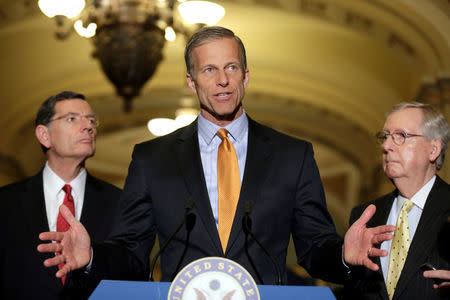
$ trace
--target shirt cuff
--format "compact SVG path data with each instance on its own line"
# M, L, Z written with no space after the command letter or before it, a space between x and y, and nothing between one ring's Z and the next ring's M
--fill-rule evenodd
M351 269L350 266L349 266L345 263L344 256L344 245L342 245L342 251L341 249L342 256L341 254L342 263L346 271L346 273L349 277L351 273Z
M88 265L85 267L84 272L85 274L89 274L92 266L93 256L93 249L91 246L91 258Z

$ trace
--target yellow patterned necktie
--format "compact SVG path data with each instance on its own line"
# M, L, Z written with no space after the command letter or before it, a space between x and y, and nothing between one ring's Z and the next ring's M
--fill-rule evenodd
M218 230L224 254L225 253L238 201L241 187L238 162L236 152L231 142L227 136L228 131L222 127L216 133L222 140L222 141L218 149L217 168L218 190Z
M389 264L386 285L389 297L389 299L392 299L402 270L407 256L410 245L410 235L409 228L408 213L414 205L413 201L406 200L403 205L401 209L400 213L397 219L396 227L393 238L390 251Z

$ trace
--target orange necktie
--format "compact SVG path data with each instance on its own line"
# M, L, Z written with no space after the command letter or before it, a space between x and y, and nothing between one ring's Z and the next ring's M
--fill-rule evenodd
M218 151L217 168L218 190L218 228L219 234L224 254L226 251L227 245L239 197L241 185L238 162L236 152L231 142L227 136L228 131L222 127L216 134L222 139L222 143L219 146Z
M63 204L67 206L73 215L74 215L74 200L71 193L72 187L68 184L67 184L63 186L62 190L66 193ZM60 213L59 212L57 219L57 232L66 232L70 227L70 226ZM64 286L65 282L66 276L61 277L62 283ZM60 268L65 264L63 263L58 266L60 270ZM58 256L61 253L57 253Z

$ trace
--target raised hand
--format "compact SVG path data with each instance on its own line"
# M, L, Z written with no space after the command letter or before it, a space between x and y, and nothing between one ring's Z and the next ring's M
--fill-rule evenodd
M44 261L44 266L49 267L57 266L62 263L65 264L57 271L56 276L60 278L66 275L71 271L84 267L90 262L91 254L90 236L82 224L78 221L76 219L65 205L61 205L60 212L70 226L69 230L65 232L44 232L39 235L40 240L45 241L53 241L56 243L45 243L38 245L37 250L44 253L49 252L55 253L57 252L61 254Z
M344 261L350 265L363 265L372 271L376 271L380 268L377 264L373 263L369 257L387 256L388 252L374 247L384 241L394 238L392 232L395 232L395 226L389 225L384 225L372 228L368 228L365 226L375 213L376 209L375 205L369 205L358 220L354 222L345 235L344 240L344 247L343 251L344 255Z

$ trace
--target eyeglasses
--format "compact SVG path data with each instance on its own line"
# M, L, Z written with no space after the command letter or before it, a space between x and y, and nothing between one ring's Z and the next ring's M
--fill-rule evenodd
M94 115L83 115L76 113L68 113L64 115L50 120L50 122L56 121L58 120L62 120L66 123L73 125L78 124L82 121L83 118L86 118L88 120L89 124L96 128L99 126L99 122L96 116Z
M387 140L389 136L392 136L392 139L394 143L398 146L400 146L404 144L406 139L412 137L422 137L423 135L414 134L410 134L402 131L396 131L392 133L384 132L378 132L375 136L378 142L378 143L382 145Z

